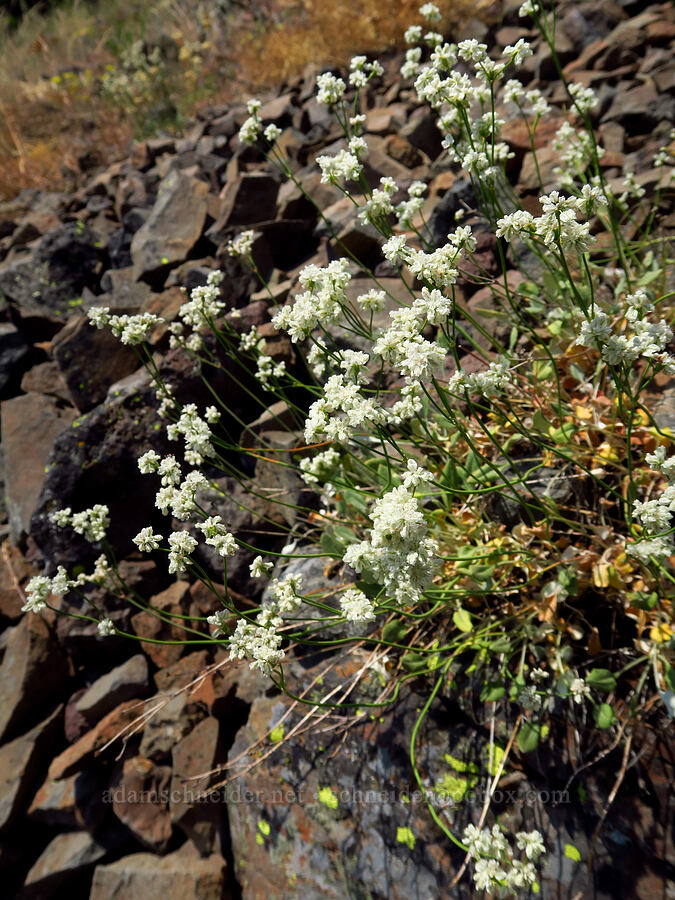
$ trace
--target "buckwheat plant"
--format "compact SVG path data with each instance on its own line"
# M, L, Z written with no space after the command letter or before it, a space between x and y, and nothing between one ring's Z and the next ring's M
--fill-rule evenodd
M230 236L227 266L249 267L268 294L268 323L254 325L225 299L222 270L193 290L169 326L171 348L188 355L201 370L207 402L179 402L146 340L160 324L152 316L113 316L106 308L90 310L91 321L136 347L149 370L175 456L148 449L138 460L140 472L153 481L157 509L170 520L160 535L148 524L132 539L142 553L167 554L169 570L202 580L215 598L209 635L287 691L284 662L303 643L344 654L365 646L379 652L359 677L382 687L359 701L354 722L395 699L407 680L428 683L429 693L410 740L411 765L435 823L472 861L476 889L507 897L532 887L546 846L539 831L513 834L520 859L499 825L467 824L460 839L462 809L450 818L416 756L422 724L434 699L478 686L479 721L490 725L490 767L482 774L492 795L511 753L525 755L574 740L575 774L651 721L675 713L673 639L675 468L672 433L658 424L647 396L658 376L674 374L671 258L656 229L673 159L662 149L648 180L630 173L608 180L591 118L598 99L592 90L565 80L554 47L556 15L537 0L521 7L548 46L567 96L561 105L518 80L518 69L533 52L525 40L497 50L472 39L455 44L426 29L439 19L431 2L421 8L423 23L407 31L409 46L401 73L436 118L446 160L461 186L452 227L439 233L439 217L429 217L440 196L434 179L372 177L364 96L377 85L383 67L358 55L343 75L325 71L317 80L316 100L333 111L343 132L343 144L315 159L322 178L353 210L353 227L378 236L381 251L376 274L339 238L331 216L317 211L329 240L329 259L304 265L284 303L261 275L256 231ZM55 510L53 521L88 537L102 552L93 574L38 576L29 585L26 609L65 608L63 597L102 583L149 609L127 589L105 538L106 514L98 507L85 511ZM252 99L240 135L307 196L279 142L279 128L261 119L261 102ZM501 129L517 116L529 138L538 193L524 207L510 180L515 150ZM215 512L209 497L222 496L224 474L244 487L261 530L258 544ZM537 127L551 112L566 117L557 134L558 169L546 169L537 153ZM248 559L253 609L228 589L228 560ZM312 556L327 563L324 589L305 592L297 565ZM230 400L236 392L249 397L268 423L267 430L243 421ZM188 641L205 641L201 621L149 610L164 621L186 628ZM93 604L90 615L104 636L119 631ZM642 183L651 185L649 205L640 194ZM269 488L271 472L286 486ZM342 706L334 696L316 707Z

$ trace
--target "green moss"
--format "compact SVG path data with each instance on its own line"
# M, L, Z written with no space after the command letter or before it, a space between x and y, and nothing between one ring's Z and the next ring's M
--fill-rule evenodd
M410 828L406 827L398 827L396 838L399 843L402 843L409 847L410 850L414 849L416 839Z
M319 790L318 799L321 803L332 809L337 809L338 805L338 799L330 787L324 787Z

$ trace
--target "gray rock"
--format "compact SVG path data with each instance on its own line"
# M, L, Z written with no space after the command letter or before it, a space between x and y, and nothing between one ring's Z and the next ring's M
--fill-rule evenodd
M109 852L108 848L100 844L88 832L73 832L58 835L50 842L26 876L23 889L18 896L22 900L30 898L40 898L57 895L53 892L63 890L69 881L103 860Z
M147 660L143 654L136 654L124 663L101 677L91 685L76 703L76 710L90 721L94 722L101 718L123 701L144 696L149 690L150 683Z
M89 900L229 900L230 896L225 877L225 863L222 857L215 854L203 859L187 845L179 850L162 858L146 853L131 854L114 863L96 868Z
M2 444L4 449L5 491L12 539L17 543L28 533L32 514L36 508L45 479L50 451L55 439L68 427L75 417L75 410L68 408L63 408L52 398L36 394L28 394L13 398L2 403Z
M167 269L185 260L201 236L206 218L208 186L204 182L174 171L165 178L161 184L156 201L148 218L134 235L131 244L134 279L147 281L164 280Z
M43 775L53 751L54 743L60 728L63 706L56 709L50 716L27 733L0 747L0 832L10 828L28 800L36 782Z

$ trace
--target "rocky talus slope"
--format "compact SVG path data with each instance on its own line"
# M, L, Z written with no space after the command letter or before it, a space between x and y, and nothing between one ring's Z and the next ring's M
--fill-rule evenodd
M173 580L162 566L133 552L129 537L156 519L153 494L138 474L136 459L150 444L165 450L153 391L134 351L86 323L87 307L105 304L118 313L155 312L172 321L184 299L180 288L201 285L215 266L225 270L224 294L243 331L256 324L273 359L292 360L292 346L269 325L269 294L225 250L226 243L244 227L255 230L254 258L278 302L293 290L298 269L312 260L323 265L341 252L331 233L386 280L393 276L370 229L352 220L349 202L321 181L314 159L341 138L332 114L313 97L315 71L266 98L260 116L283 130L280 140L303 187L325 212L330 229L295 186L283 182L260 154L237 140L245 105L207 110L182 138L160 137L133 146L128 157L103 171L82 171L81 187L71 195L28 191L0 207L0 413L5 505L0 514L0 869L2 897L176 900L230 898L455 898L472 896L468 880L449 888L458 859L415 797L406 744L422 695L411 686L393 709L352 730L302 728L276 749L267 736L291 705L244 665L228 663L226 650L206 642L188 653L179 645L149 643L179 637L170 626L101 594L98 601L113 622L147 640L140 643L97 637L95 626L74 619L22 614L22 586L37 572L89 562L88 550L49 524L48 509L108 503L113 523L111 538L129 586L169 613L209 615L215 606L200 584ZM655 737L623 784L587 869L564 854L570 843L587 859L589 842L612 784L600 766L566 800L553 802L575 765L572 759L541 757L511 775L498 806L516 828L522 823L542 829L552 856L541 885L543 898L665 898L673 876L672 749ZM671 3L581 1L561 6L557 45L567 73L598 92L597 124L606 176L615 185L631 170L650 195L663 174L651 161L668 139L675 112L675 14ZM392 175L402 187L420 177L429 183L426 213L442 241L461 203L472 204L471 187L446 161L432 114L397 73L402 59L392 54L367 94L368 180ZM420 764L429 773L441 773L448 757L459 758L476 736L461 700L439 697L424 727ZM525 202L538 196L537 174L524 125L504 109L512 181ZM203 396L203 387L188 358L168 348L166 325L151 336L165 375L183 401ZM325 690L354 674L359 661L304 658L289 663L289 685L299 689L322 677ZM535 52L521 74L559 110L566 100L548 53L532 32ZM508 1L496 26L471 22L461 35L503 47L524 35L516 4ZM257 524L234 480L223 479L227 497L217 509L238 537L254 532ZM537 133L544 185L554 189L556 156L548 144L563 115L555 112ZM242 758L254 742L268 754L257 767L240 766L228 784L207 795L219 776L195 777ZM233 411L259 435L275 427L244 394L232 395ZM241 549L231 565L231 587L249 601L261 590L247 579L251 555ZM675 388L665 379L654 407L663 426L675 427ZM472 310L490 310L492 290L465 279L459 286ZM294 479L261 462L258 476L267 487L299 492ZM485 271L497 272L496 239L481 233L478 254ZM467 820L478 820L480 796L465 805ZM306 585L324 573L305 561ZM268 536L271 549L284 543L282 528ZM661 231L675 230L675 215L665 212ZM320 791L327 786L340 801L336 810ZM417 836L413 847L399 837L404 826ZM286 733L301 717L293 710L284 721Z

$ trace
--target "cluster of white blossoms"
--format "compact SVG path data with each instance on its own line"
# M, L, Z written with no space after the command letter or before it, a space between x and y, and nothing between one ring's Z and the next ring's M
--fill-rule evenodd
M368 61L366 56L359 55L353 57L350 62L350 70L349 81L350 85L358 89L364 87L371 78L377 76L381 76L384 71L382 65L377 61Z
M418 381L427 378L442 368L446 357L446 350L435 341L429 341L420 334L425 324L428 305L433 316L436 291L430 293L419 304L390 311L391 325L380 334L373 346L373 353L391 365L393 369L409 380Z
M205 536L205 541L206 545L212 546L221 557L231 556L237 552L238 546L235 538L225 527L222 523L222 517L218 515L207 517L207 518L196 526Z
M214 321L225 310L225 305L220 299L220 286L224 276L222 270L215 270L209 273L206 284L197 286L191 290L189 300L180 307L178 315L184 324L193 328L211 328ZM243 234L238 239L245 238Z
M286 371L286 364L283 360L276 362L269 356L264 354L258 354L257 361L256 377L263 387L270 388L274 382L283 376Z
M643 525L642 540L626 545L626 551L646 563L651 556L660 560L675 554L675 543L673 533L668 533L674 528L672 517L675 510L675 456L666 458L665 446L659 446L655 451L646 455L646 461L650 468L663 474L668 482L662 493L656 498L644 501L635 500L633 504L633 514Z
M642 289L626 296L627 308L624 317L631 327L632 333L617 333L609 315L596 309L593 315L582 321L576 343L586 347L598 349L603 360L610 365L631 365L640 358L644 358L668 374L675 374L675 358L666 352L666 347L673 337L673 332L663 318L658 323L652 322L643 317L655 309Z
M364 396L358 383L344 374L335 374L328 378L323 388L323 396L311 405L305 424L305 438L308 444L327 437L341 444L348 442L356 431L368 429L387 421L387 415L374 398Z
M168 538L169 550L169 565L168 570L170 574L180 573L186 570L188 562L191 562L190 556L198 544L197 540L186 531L177 531L170 534Z
M317 102L323 105L333 106L340 102L344 96L346 89L346 83L340 78L335 76L329 72L319 74L317 78L316 87L317 87L316 96Z
M229 255L235 257L246 257L250 255L253 246L254 238L254 232L250 230L245 230L227 243L226 248Z
M596 239L590 233L589 222L577 222L577 216L580 212L587 216L592 215L599 207L608 205L607 198L597 186L585 185L579 197L566 197L556 191L540 196L539 201L543 211L541 216L535 217L526 210L518 210L499 219L497 223L496 235L510 242L519 239L537 239L549 248L560 247L563 253L570 251L585 253Z
M332 447L326 450L318 453L314 457L302 459L299 464L301 476L307 484L314 485L324 482L331 476L339 462L341 457L339 452Z
M200 465L207 459L214 456L214 450L212 444L212 433L207 420L201 417L195 404L186 404L182 408L180 416L177 422L169 424L166 429L166 433L169 440L176 441L182 437L185 445L185 458L188 463L195 465Z
M135 315L111 315L109 307L92 307L87 311L90 324L100 330L109 326L112 332L123 344L134 345L142 343L147 340L149 333L155 325L164 321L161 317L147 312Z
M497 397L508 388L512 381L512 375L508 360L503 358L495 362L490 363L487 369L482 372L468 373L461 371L455 372L448 381L448 390L452 393L462 390L488 397Z
M339 599L341 610L347 621L359 624L374 620L376 616L374 606L367 596L361 591L355 588L350 588L340 595Z
M351 279L348 260L343 258L334 261L324 268L312 264L305 267L299 274L299 282L306 290L295 298L295 302L286 305L276 312L272 319L272 323L277 330L287 332L293 342L303 341L318 326L336 321L340 316L347 301L345 291Z
M363 170L363 166L358 157L351 149L343 149L334 155L325 155L317 157L316 161L322 171L321 182L325 184L338 184L342 181L358 181ZM359 144L359 148L363 153L363 148Z
M431 583L438 567L436 541L429 537L427 524L418 500L408 488L401 484L374 502L370 515L373 525L368 539L348 546L344 555L344 561L358 572L368 573L376 583L383 585L387 595L400 605L416 604L420 601L422 593Z
M168 455L163 458L153 450L149 450L138 459L138 466L141 474L160 474L161 486L155 497L155 506L165 515L171 514L181 521L186 521L199 512L196 495L199 490L208 486L208 479L198 470L193 470L183 479L181 467L173 455ZM145 534L143 530L137 537Z
M519 890L530 889L536 882L535 864L545 852L543 837L539 831L519 832L515 834L517 847L524 855L524 859L515 859L513 849L499 826L495 825L490 829L479 829L472 825L468 825L463 832L463 840L474 863L474 882L477 889L499 897L511 896Z
M274 579L269 587L269 598L263 605L252 622L245 618L240 618L233 634L229 636L228 642L231 659L242 658L249 660L251 669L259 669L265 674L270 675L286 654L281 645L284 637L278 632L283 623L283 615L294 612L303 600L299 593L302 586L302 576L298 574L288 574L282 579ZM214 628L213 637L227 634L226 620L232 616L227 610L222 610L207 618L208 623ZM268 573L270 565L258 557L251 566L251 573L254 578Z
M67 572L63 566L58 566L56 575L52 577L41 575L31 578L25 588L26 601L22 607L22 611L26 612L41 613L46 607L50 596L62 597L73 589L81 588L88 584L103 585L111 573L111 567L105 555L101 555L94 564L94 571L88 574L83 572L79 573L75 578L69 578Z
M49 517L50 521L60 527L71 526L75 532L81 535L88 541L94 543L104 540L106 536L106 530L110 523L109 508L102 504L96 504L92 507L75 513L68 507L50 512Z

